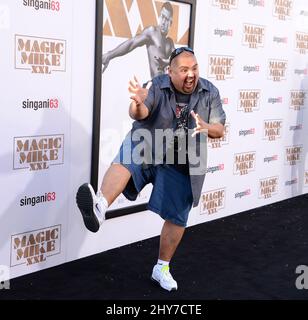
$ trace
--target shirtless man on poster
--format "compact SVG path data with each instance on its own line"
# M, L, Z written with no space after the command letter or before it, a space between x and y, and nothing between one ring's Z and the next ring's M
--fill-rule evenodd
M159 22L157 26L150 26L146 28L139 34L129 39L110 51L109 51L102 56L103 73L111 60L117 57L125 55L138 47L146 45L150 70L151 78L165 73L165 69L168 64L170 55L174 48L174 43L172 39L167 36L169 30L172 22L173 12L172 6L169 2L165 2L160 10Z

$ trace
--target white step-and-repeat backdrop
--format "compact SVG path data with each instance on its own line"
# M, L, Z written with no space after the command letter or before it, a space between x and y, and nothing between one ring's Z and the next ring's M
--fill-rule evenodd
M72 52L71 47L73 15L73 0L47 1L6 1L0 0L0 38L1 92L0 96L1 116L1 152L0 161L1 165L0 264L9 266L11 275L19 275L65 262L65 228L67 224L68 200L67 193L70 170L70 125L72 82Z
M201 59L201 72L219 88L224 108L227 114L227 122L225 136L221 141L210 141L208 173L201 200L200 207L196 212L197 223L264 205L304 193L308 191L307 126L308 84L308 5L307 1L263 0L232 1L214 0L205 2L199 1L197 5L197 21L202 21L203 29L197 23L195 42L196 51Z
M68 0L48 1L14 0L0 0L0 65L1 69L0 120L1 143L0 154L1 197L0 218L0 261L2 278L19 276L159 234L162 221L155 213L142 212L108 220L97 234L91 234L85 230L75 202L75 193L80 184L90 179L93 99L95 28L95 1ZM224 139L209 140L208 172L199 206L190 211L189 226L226 216L308 192L307 123L308 85L308 3L304 0L196 0L194 48L200 67L200 75L210 80L219 88L227 120ZM158 23L159 10L166 1L154 0L115 0L127 17L126 32L117 37L112 26L104 35L106 43L121 43L143 31L144 25L143 15L138 11L142 7L153 8L153 21ZM112 114L113 95L108 92L111 99L102 103L102 124L116 121ZM120 57L111 62L102 78L114 73L114 82L118 81L117 64L121 64ZM123 96L128 107L127 83L119 79L116 97ZM110 1L105 1L104 17L111 18ZM131 67L138 76L141 60ZM137 49L146 56L146 46ZM179 3L171 1L176 13ZM124 118L120 128L127 127L127 122Z

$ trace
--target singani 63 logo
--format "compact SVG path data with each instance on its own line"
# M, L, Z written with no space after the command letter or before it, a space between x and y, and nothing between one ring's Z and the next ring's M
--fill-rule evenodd
M35 9L36 10L44 9L47 10L56 11L60 11L60 1L46 0L34 0L36 1L30 0L23 0L23 5L26 7L31 7Z
M46 193L42 195L34 196L28 197L30 196L24 196L24 198L20 199L20 206L22 207L31 205L33 207L38 204L48 202L55 201L56 199L56 192L46 192Z

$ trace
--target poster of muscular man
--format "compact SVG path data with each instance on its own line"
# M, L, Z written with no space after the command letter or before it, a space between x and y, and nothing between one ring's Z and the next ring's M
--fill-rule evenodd
M168 1L156 0L97 0L97 10L103 11L97 13L97 33L102 36L102 45L96 44L96 82L94 120L94 133L95 137L93 145L92 168L92 182L94 186L100 186L104 174L117 153L122 141L129 130L133 121L129 116L128 111L130 100L130 94L128 90L128 82L136 77L141 85L156 76L167 72L169 57L172 51L178 46L193 46L193 28L195 8L195 0ZM111 212L120 215L138 211L144 210L152 186L147 186L139 195L136 201L132 202L120 195L110 208ZM97 86L101 81L101 85L98 89Z

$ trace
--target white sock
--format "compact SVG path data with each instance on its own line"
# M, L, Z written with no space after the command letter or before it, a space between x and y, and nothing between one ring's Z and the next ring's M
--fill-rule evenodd
M97 194L97 196L107 210L108 206L109 208L108 202L101 192L102 191L98 190L96 196Z
M163 261L165 260L158 259L157 264L163 266L169 266L169 261Z

